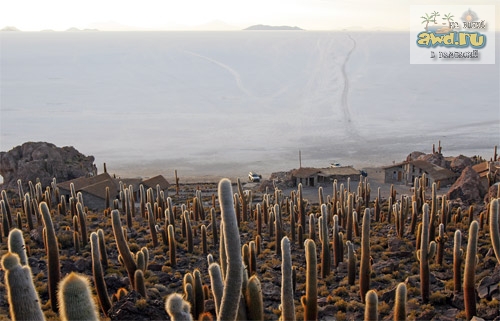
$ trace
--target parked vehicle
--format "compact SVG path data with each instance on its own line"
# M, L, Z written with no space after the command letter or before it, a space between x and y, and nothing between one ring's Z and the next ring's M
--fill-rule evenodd
M248 177L250 182L260 182L262 178L262 175L260 175L254 172L249 172L249 173Z

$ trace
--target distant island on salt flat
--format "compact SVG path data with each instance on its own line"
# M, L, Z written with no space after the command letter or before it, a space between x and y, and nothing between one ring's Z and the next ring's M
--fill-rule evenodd
M273 26L267 25L260 24L256 25L253 25L242 30L305 30L296 26L290 27L292 26Z

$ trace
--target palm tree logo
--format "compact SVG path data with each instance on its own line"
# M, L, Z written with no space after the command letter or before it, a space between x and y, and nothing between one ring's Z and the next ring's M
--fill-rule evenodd
M432 14L430 15L427 13L425 13L425 16L420 17L425 20L422 21L422 25L424 23L426 23L425 28L426 32L428 32L428 27L429 23L433 21L434 16Z
M445 20L447 20L449 26L450 26L450 22L454 21L453 18L455 16L450 13L447 14L446 13L442 19Z

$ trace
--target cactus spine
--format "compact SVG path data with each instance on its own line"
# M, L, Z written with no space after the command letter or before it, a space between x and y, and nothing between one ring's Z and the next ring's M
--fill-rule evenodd
M407 290L406 285L404 282L400 282L402 283L399 283L396 289L395 301L394 314L394 321L405 321L406 319L406 312Z
M6 286L11 319L14 321L21 320L45 320L45 318L40 305L40 300L34 286L32 278L32 273L29 266L20 264L19 255L9 252L2 257L2 267L5 272L5 286Z
M231 183L228 179L222 179L219 183L219 199L221 206L221 213L223 225L223 230L225 250L227 258L227 267L224 288L219 315L217 316L217 320L231 321L236 319L239 302L237 298L241 298L242 278L242 260L240 251L241 245L239 230L237 224L237 220L233 204L233 195Z
M318 320L317 292L317 269L316 246L313 240L307 238L304 245L305 246L306 266L306 294L301 297L301 303L304 309L304 321Z
M463 285L464 293L464 300L466 316L467 320L471 320L473 316L476 316L476 304L475 281L476 258L477 254L478 232L479 226L477 221L472 221L469 228L469 236L466 255L464 275L464 281Z
M50 212L47 203L41 202L39 205L39 210L42 216L45 228L46 234L45 240L48 259L48 263L49 297L51 303L51 307L54 312L58 312L57 301L57 285L60 280L60 270L59 253L58 242L54 227L52 221Z
M490 234L492 245L498 262L500 265L500 220L499 199L493 199L490 204L490 211L489 224ZM500 192L500 186L499 189Z
M370 211L367 207L364 213L363 220L361 242L361 251L360 274L359 278L360 292L360 296L363 303L364 303L370 284L370 228Z
M420 262L420 272L421 294L423 303L428 303L430 293L429 258L433 256L435 251L436 245L434 241L429 242L429 236L430 232L429 223L429 207L427 203L423 205L423 210L421 234L421 242L420 248L417 252L417 257Z
M87 278L74 272L72 272L62 279L59 285L58 300L60 311L61 320L65 321L76 320L99 320L97 311L91 293L89 282Z
M285 236L281 241L282 253L282 274L281 297L281 321L295 321L295 308L293 299L294 295L292 279L292 267L291 254L290 243L289 238Z

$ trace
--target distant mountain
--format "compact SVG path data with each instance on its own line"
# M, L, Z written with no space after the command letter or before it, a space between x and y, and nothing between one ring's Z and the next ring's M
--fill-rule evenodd
M259 25L254 25L244 29L242 30L305 30L295 26L294 27L288 26L274 26L258 24Z
M20 31L19 29L13 26L7 26L2 29L0 29L0 31Z
M80 29L73 27L70 28L65 31L74 32L75 32L86 31L84 32L91 31L100 31L97 29Z

